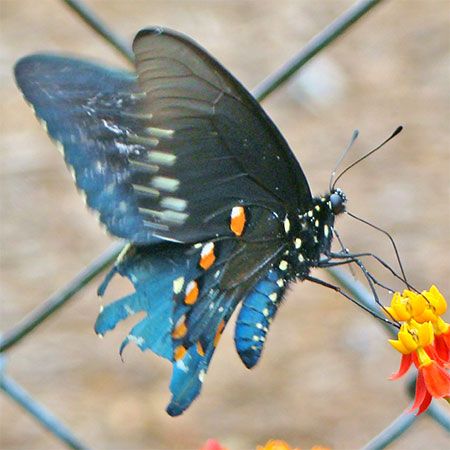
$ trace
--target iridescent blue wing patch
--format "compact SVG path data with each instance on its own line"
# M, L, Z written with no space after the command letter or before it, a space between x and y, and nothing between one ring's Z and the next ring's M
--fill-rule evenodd
M109 69L86 61L52 55L33 55L19 60L15 69L16 79L26 99L31 105L51 137L55 140L73 174L77 187L85 194L87 205L99 213L99 218L112 234L139 243L150 243L156 241L151 230L144 226L144 216L140 213L135 193L130 183L131 172L129 157L137 149L124 142L127 132L136 126L136 118L134 114L136 99L134 93L136 76L124 71Z

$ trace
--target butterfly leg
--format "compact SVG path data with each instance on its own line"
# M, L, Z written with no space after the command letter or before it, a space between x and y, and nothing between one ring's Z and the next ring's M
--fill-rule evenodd
M358 265L358 261L360 263L362 262L356 258L349 258L338 261L333 261L329 259L322 260L317 266L321 268L326 268L340 266L349 264L354 263ZM367 271L368 276L373 282L373 283L389 292L393 292L393 289L385 285L377 280L371 273Z
M388 291L392 293L394 291L387 287L378 281L366 268L360 259L349 253L346 253L342 256L347 255L347 259L340 261L342 262L346 262L350 263L353 262L360 268L368 283L375 301L385 313L389 317L391 317L389 313L381 302L376 291L375 285L379 286ZM330 261L328 267L334 262Z
M405 278L400 275L387 263L378 256L370 252L357 253L343 252L329 252L325 255L330 259L340 259L353 258L370 257L374 259L385 268L396 278L404 283L410 288L410 285Z
M399 328L399 324L379 315L369 308L359 302L354 298L348 294L339 287L318 278L309 275L304 279L328 288L333 290L346 298L376 318L380 320L389 325Z

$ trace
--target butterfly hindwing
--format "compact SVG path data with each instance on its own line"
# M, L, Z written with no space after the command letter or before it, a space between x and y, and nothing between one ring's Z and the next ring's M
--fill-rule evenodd
M130 342L134 342L141 350L149 349L173 363L173 375L170 387L173 399L167 410L172 415L181 414L199 393L212 356L225 326L239 302L261 283L273 261L278 259L284 250L283 242L275 239L262 245L259 241L231 239L190 245L171 243L162 243L150 246L131 246L119 259L112 271L106 278L99 291L102 295L115 272L127 277L133 284L135 292L104 307L99 315L95 327L96 332L102 335L111 330L120 322L142 311L145 315L129 332L121 347L121 353ZM258 228L249 224L249 235L257 234ZM242 268L242 255L245 255L247 266Z

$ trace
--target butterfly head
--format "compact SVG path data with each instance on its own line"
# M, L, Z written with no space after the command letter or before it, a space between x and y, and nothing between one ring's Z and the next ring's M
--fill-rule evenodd
M329 201L331 205L331 209L334 215L336 215L340 214L345 211L347 198L345 194L341 189L337 188L332 190L329 196Z

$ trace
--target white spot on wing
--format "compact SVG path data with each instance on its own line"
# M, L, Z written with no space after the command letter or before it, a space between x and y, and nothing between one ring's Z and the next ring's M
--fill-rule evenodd
M129 158L128 160L131 165L142 169L152 173L153 174L158 172L159 170L159 166L145 162L136 160Z
M290 229L290 222L287 216L284 220L284 227L286 234L289 233Z
M181 276L173 281L173 291L175 294L179 294L181 291L183 287L184 283L184 277Z
M201 252L201 256L202 258L205 257L214 250L214 243L212 242L207 242L203 247Z
M55 143L57 148L60 153L64 156L64 147L62 143L58 140L55 140Z
M160 193L157 189L154 189L150 187L142 185L134 184L132 184L133 189L138 192L141 193L149 195L153 197L159 197Z
M44 120L40 119L39 120L39 121L44 130L48 133L47 123Z
M137 134L131 134L131 133L127 135L128 140L133 143L145 145L153 147L155 147L159 144L159 140L155 138L148 137L136 135Z
M145 129L148 133L158 138L171 138L175 131L171 129L165 129L153 127L149 127Z
M187 207L187 201L183 199L174 197L165 197L161 200L160 204L162 207L171 209L177 211L184 211Z
M142 337L138 337L131 334L130 333L127 337L130 342L134 342L137 344L135 345L142 346L140 345L144 344L144 339Z
M157 151L152 151L148 154L148 158L150 162L166 166L171 166L175 163L177 158L176 155L169 153Z
M243 212L243 207L241 206L236 206L232 208L231 214L231 218L234 218L240 216Z
M175 192L178 188L180 183L179 180L171 178L159 176L156 176L152 179L151 184L155 189L159 189L171 192Z
M164 222L168 222L178 224L182 224L186 221L189 216L188 214L169 210L164 210L161 217Z
M180 359L175 363L177 367L181 370L186 373L190 370L189 369L183 361L183 359Z

